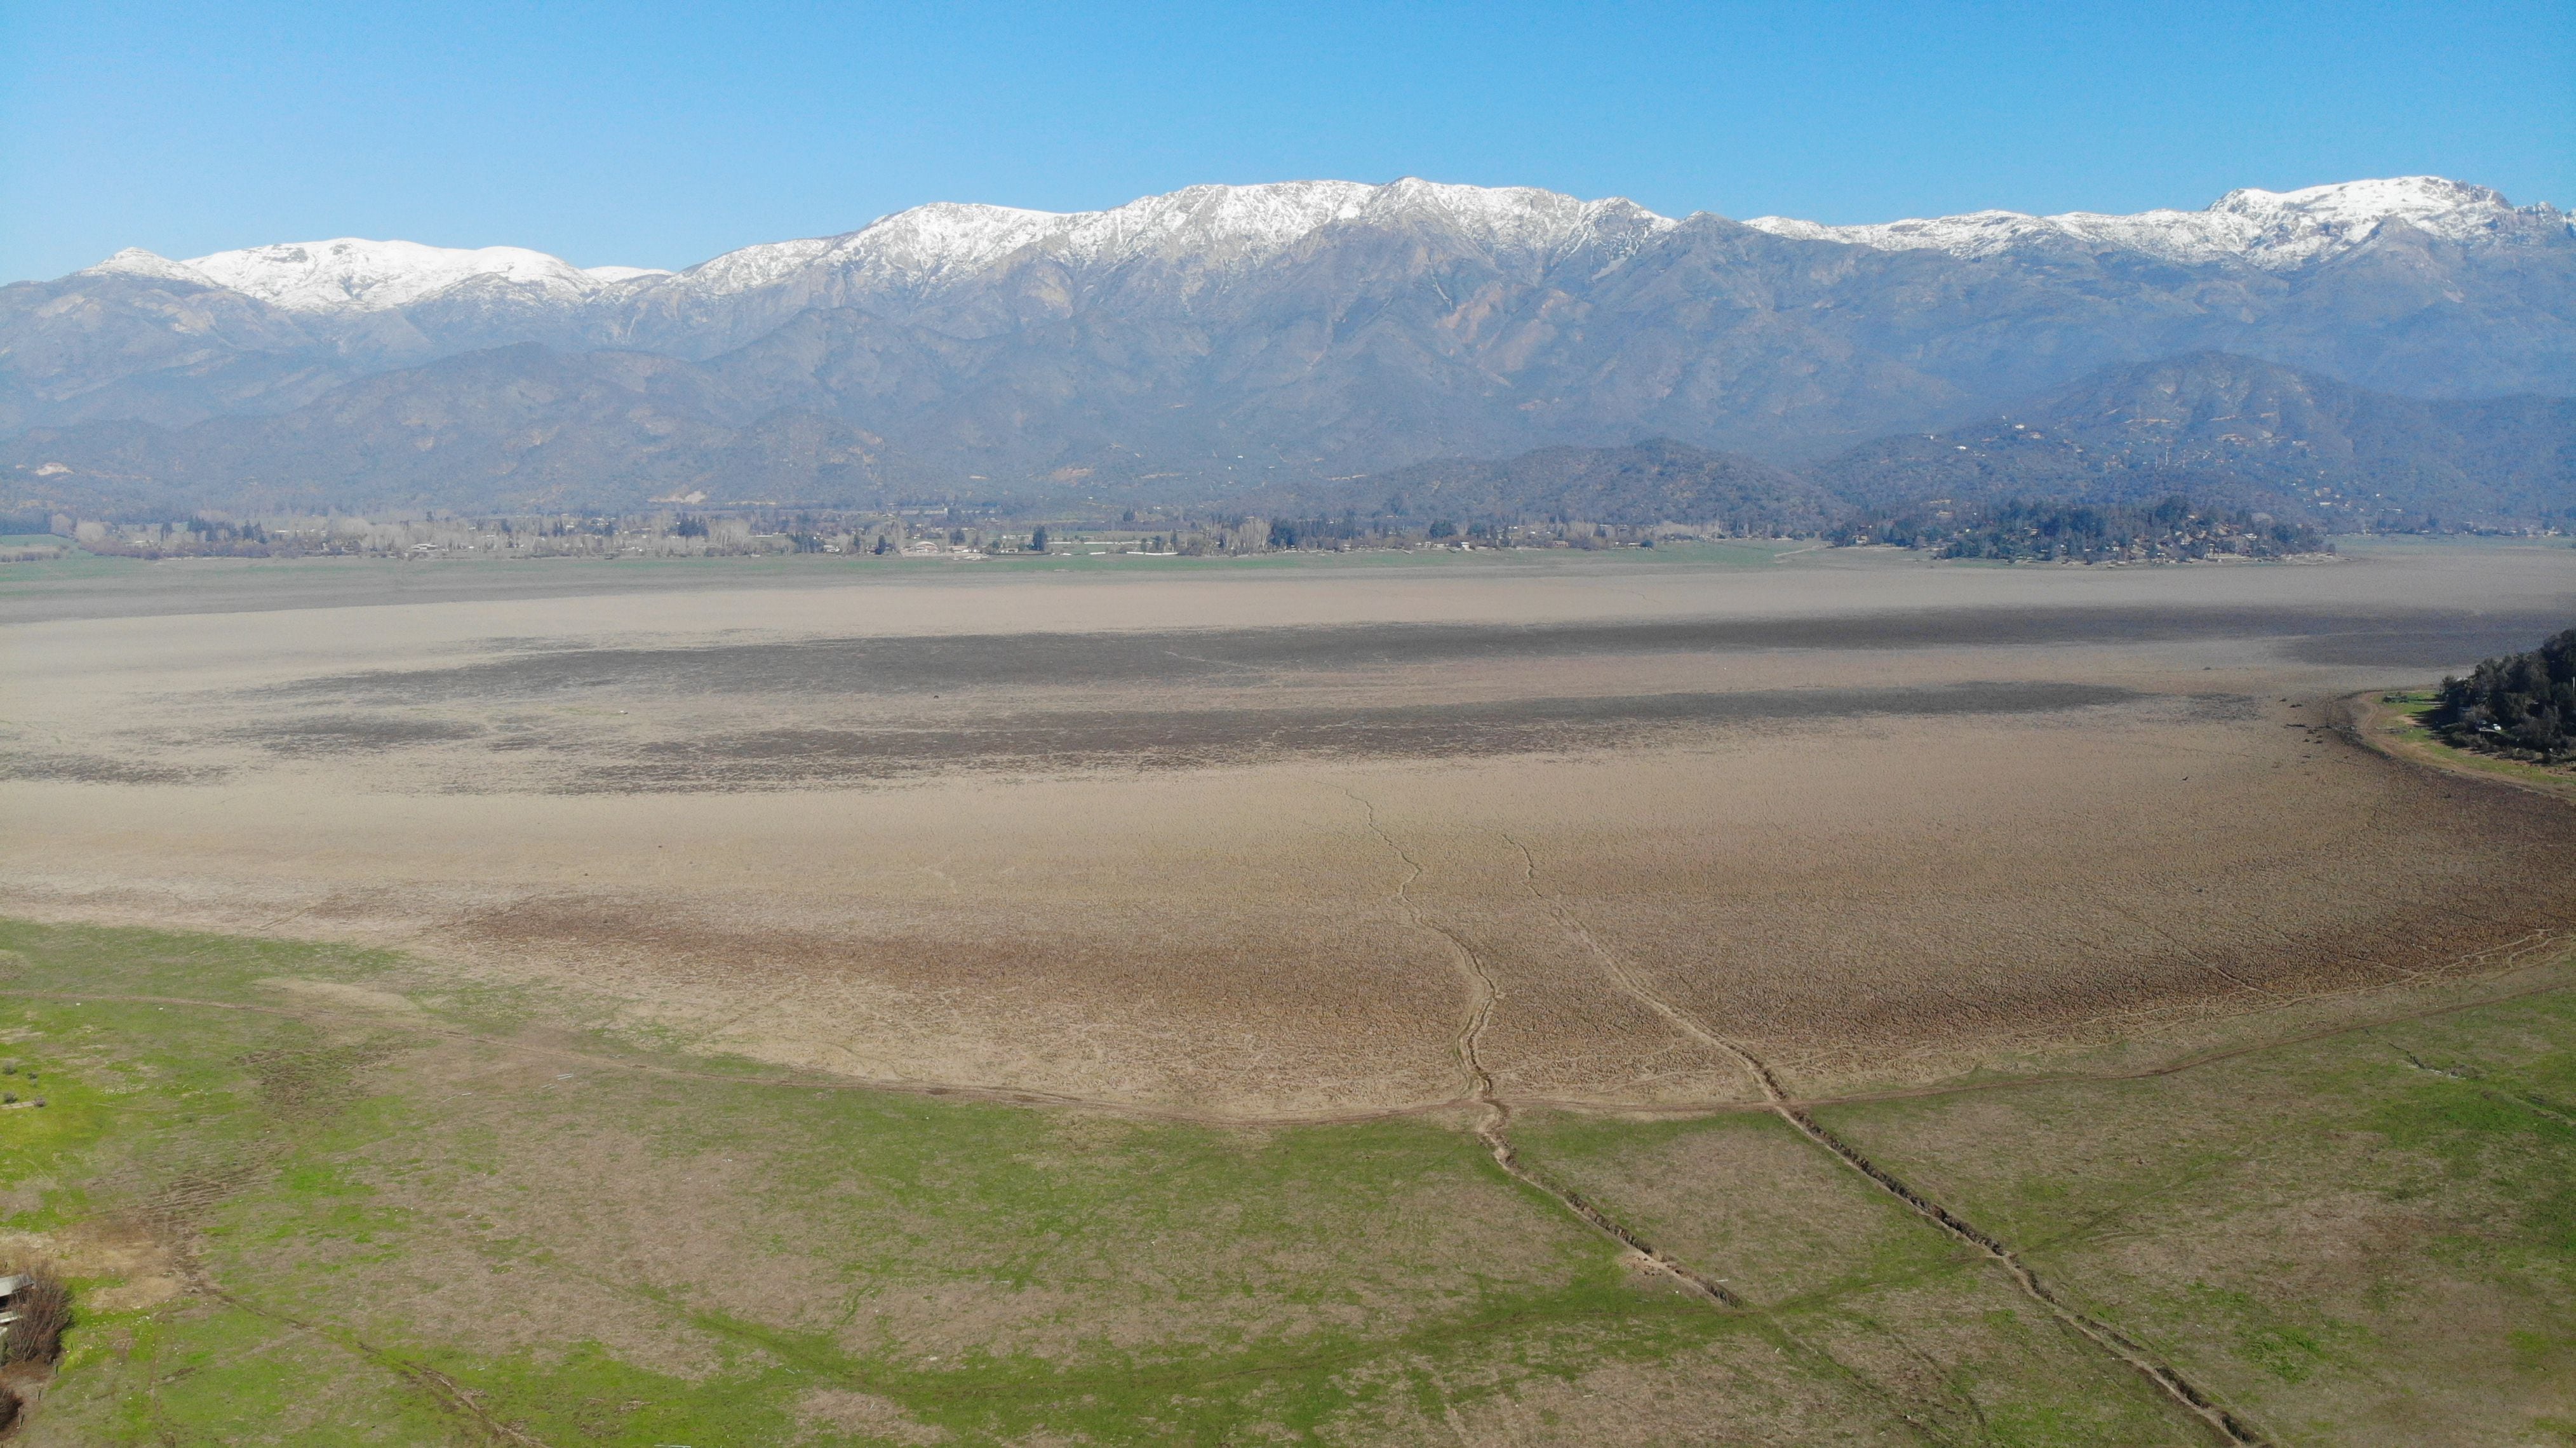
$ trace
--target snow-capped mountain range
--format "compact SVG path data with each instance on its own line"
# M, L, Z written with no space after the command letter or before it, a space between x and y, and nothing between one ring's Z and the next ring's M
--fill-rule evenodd
M1534 188L1486 188L1407 179L1384 185L1331 181L1193 187L1096 212L1054 213L989 205L933 203L890 215L849 234L747 246L678 272L619 266L580 268L551 255L514 247L460 249L351 238L261 246L178 261L130 248L91 269L220 286L299 313L386 311L422 304L460 286L501 284L532 302L575 304L668 291L710 301L822 274L869 289L910 290L968 281L1025 252L1091 268L1181 261L1214 273L1262 266L1335 225L1435 220L1500 257L1540 262L1601 248L1611 257L1681 224L1619 198L1591 202ZM2566 224L2550 206L2515 208L2497 191L2426 175L2326 185L2287 192L2237 189L2201 211L2156 210L2127 216L2079 212L2045 216L1996 210L1842 227L1766 215L1743 224L1778 237L1978 258L2037 242L2061 241L2195 265L2232 262L2284 270L2363 245L2391 220L2458 243L2496 235L2515 221Z
M1964 258L1994 255L2023 244L2057 239L2101 249L2126 251L2189 265L2237 261L2274 271L2295 268L2364 245L2389 223L2398 222L2443 240L2466 243L2502 234L2516 221L2565 224L2566 216L2545 205L2516 209L2496 190L2424 175L2327 185L2286 192L2239 188L2199 212L2163 209L2128 215L2075 212L2043 217L1994 209L1951 217L1836 227L1779 217L1756 217L1745 224L1776 235L1856 244L1883 250L1928 249Z
M30 507L48 497L239 497L282 488L324 500L405 499L448 506L613 506L667 493L810 498L1090 489L1208 499L1258 485L1368 475L1431 458L1667 437L1796 465L1888 434L1935 432L2065 388L2096 371L2215 352L2412 399L2576 395L2576 232L2563 212L2435 176L2234 192L2201 211L2033 216L2001 211L1858 226L1655 214L1629 201L1410 180L1202 186L1072 215L952 202L912 208L843 235L753 245L676 272L576 265L536 251L349 239L264 246L177 261L134 249L56 280L0 286L0 474Z

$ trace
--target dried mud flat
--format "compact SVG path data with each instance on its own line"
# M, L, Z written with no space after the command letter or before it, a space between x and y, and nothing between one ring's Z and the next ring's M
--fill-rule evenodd
M2576 926L2576 814L2553 802L2411 769L2337 736L2326 711L2351 690L2416 684L2576 615L2576 551L2400 550L2326 566L2112 571L1944 569L1851 554L1756 571L1603 563L1067 579L816 575L814 586L525 595L507 565L420 602L254 607L234 576L195 614L167 589L143 618L25 593L2 604L0 911L54 920L168 924L401 945L465 979L541 986L587 1023L865 1081L1067 1098L1258 1121L1431 1108L1476 1098L1658 1109L1759 1098L1757 1083L1683 1022L1724 1034L1804 1096L1884 1089L2151 1040L2187 1045L2244 1015L2491 970L2509 952Z

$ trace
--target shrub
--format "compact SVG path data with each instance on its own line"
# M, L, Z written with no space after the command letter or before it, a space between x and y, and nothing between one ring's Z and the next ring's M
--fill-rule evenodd
M0 1366L28 1363L51 1363L60 1355L62 1334L71 1326L70 1293L50 1264L40 1261L0 1262L0 1275L24 1275L30 1280L8 1301L8 1310L17 1314L18 1320L7 1325L4 1337L0 1337Z

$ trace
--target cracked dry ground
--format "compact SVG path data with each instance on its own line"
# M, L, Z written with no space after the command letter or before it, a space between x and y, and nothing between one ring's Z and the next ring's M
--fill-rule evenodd
M241 1016L408 1043L359 1072L389 1099L450 1102L469 1057L513 1088L494 1172L628 1226L571 1246L528 1204L470 1206L461 1239L407 1245L403 1273L492 1271L489 1239L517 1230L560 1275L485 1346L540 1362L585 1348L717 1381L780 1343L641 1313L617 1286L644 1261L720 1313L898 1356L1081 1364L1310 1344L1316 1408L1248 1398L1219 1427L1357 1441L2410 1441L2447 1390L2360 1350L2296 1381L2241 1372L2245 1340L2341 1343L2330 1329L2186 1309L2218 1204L2176 1209L2171 1184L2109 1211L2174 1215L2154 1261L2110 1264L2072 1248L2112 1217L2065 1228L1983 1179L2059 1129L2053 1118L1968 1133L1976 1101L2207 1078L2550 984L2576 911L2576 813L2555 802L2399 765L2336 733L2337 699L2416 682L2542 630L2576 593L2567 550L2418 550L2311 568L1954 571L1865 556L1746 568L1556 560L1499 567L1066 579L797 574L752 585L508 597L497 584L389 604L342 583L198 614L186 590L54 598L9 626L0 908L23 919L319 941L403 1010L346 1011L256 977ZM829 1215L717 1170L697 1186L661 1179L662 1127L569 1131L532 1092L614 1047L632 1092L738 1090L729 1077L1049 1119L1019 1156L1152 1162L1151 1131L1211 1132L1257 1154L1280 1133L1418 1131L1471 1149L1427 1167L1396 1150L1362 1206L1324 1192L1265 1229L1204 1200L1132 1257L1060 1223L1060 1254L1015 1274L938 1264L924 1302L805 1300L778 1281L781 1253L835 1279ZM1028 1386L963 1407L852 1368L800 1390L792 1431L814 1442L1204 1437L1212 1420L1133 1401L1090 1424ZM509 1407L511 1390L433 1352L471 1313L432 1304L345 1326L461 1431L624 1442ZM1716 1321L1645 1348L1571 1309L1518 1307L1557 1347L1441 1337L1467 1278L1541 1288L1580 1262L1624 1263L1614 1299ZM2565 1395L2549 1333L2491 1281L2458 1302L2541 1362L2459 1441L2520 1441ZM200 1276L199 1302L311 1324L293 1260L273 1254ZM710 1251L765 1288L732 1302L701 1262L661 1262L641 1221L753 1216ZM2303 1197L2292 1174L2234 1241L2329 1211L2406 1240L2405 1211ZM797 1131L761 1105L740 1113L742 1172L772 1171ZM416 1210L444 1146L369 1178ZM223 1009L183 980L129 993L139 1011ZM439 1013L502 997L521 1013L503 1037ZM624 1193L565 1182L556 1161L623 1162ZM1248 1372L1173 1368L1172 1402ZM1414 1279L1352 1266L1370 1247L1407 1254ZM915 1240L956 1202L905 1200Z

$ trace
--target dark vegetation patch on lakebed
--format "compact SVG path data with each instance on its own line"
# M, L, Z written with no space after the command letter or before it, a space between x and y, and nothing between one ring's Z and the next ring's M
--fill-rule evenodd
M0 779L31 782L63 782L93 784L188 784L220 781L228 771L218 767L163 766L72 751L0 751Z
M235 736L278 753L328 753L368 751L400 746L444 743L475 737L483 732L479 726L461 721L378 715L330 715L311 717L238 731Z
M1077 685L1255 679L1264 674L1615 655L1778 650L1856 650L2261 638L2287 640L2302 661L2417 666L2480 657L2560 623L2554 616L2420 609L2358 611L2219 606L2160 608L1960 608L1810 617L1605 621L1542 625L1402 624L1135 632L877 637L666 648L580 648L543 651L458 667L337 674L280 686L280 695L382 703L540 697L619 687L686 694L923 692L979 686Z
M1923 687L1687 693L1338 708L1049 711L891 727L774 729L647 743L619 762L587 766L569 788L583 792L756 787L841 778L887 778L953 768L1053 771L1095 768L1194 768L1291 756L1444 757L1601 748L1693 726L1743 726L1872 717L2043 713L2130 702L2150 696L2116 686L2055 682L1971 682Z

